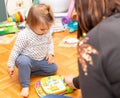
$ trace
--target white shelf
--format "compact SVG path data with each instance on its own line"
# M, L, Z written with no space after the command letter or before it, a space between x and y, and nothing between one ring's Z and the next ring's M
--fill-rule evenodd
M67 12L63 12L61 13L54 13L54 16L57 17L62 17L67 16Z

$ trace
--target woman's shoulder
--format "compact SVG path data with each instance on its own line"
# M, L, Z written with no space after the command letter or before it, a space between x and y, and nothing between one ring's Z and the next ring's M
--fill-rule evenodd
M109 17L102 21L91 30L87 35L90 36L96 36L101 37L99 36L103 37L110 36L108 37L113 36L120 36L119 30L120 32L120 25L119 27L120 23L120 14L116 14L114 15L113 15Z
M110 32L111 32L111 34L115 32L112 32L118 30L119 32L120 28L119 26L120 24L120 14L116 14L114 15L113 15L109 17L104 20L98 25L99 29L99 31Z

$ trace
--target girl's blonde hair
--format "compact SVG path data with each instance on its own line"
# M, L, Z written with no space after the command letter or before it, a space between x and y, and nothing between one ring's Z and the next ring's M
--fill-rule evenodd
M54 22L54 16L50 6L46 4L40 4L36 5L33 5L30 9L26 20L27 24L31 27L33 27L37 25L39 25L46 26L47 24L48 29Z

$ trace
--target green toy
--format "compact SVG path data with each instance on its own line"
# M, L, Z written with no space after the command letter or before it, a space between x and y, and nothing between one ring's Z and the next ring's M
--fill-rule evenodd
M73 89L71 87L67 86L66 87L66 94L72 93L73 91Z

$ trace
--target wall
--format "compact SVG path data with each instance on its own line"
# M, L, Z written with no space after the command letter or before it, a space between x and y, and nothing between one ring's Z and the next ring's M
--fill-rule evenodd
M50 5L52 8L54 13L55 11L55 13L66 12L68 10L69 6L71 0L40 0L40 3L46 3Z
M0 0L0 22L6 21L7 20L7 16L5 4L4 0Z

